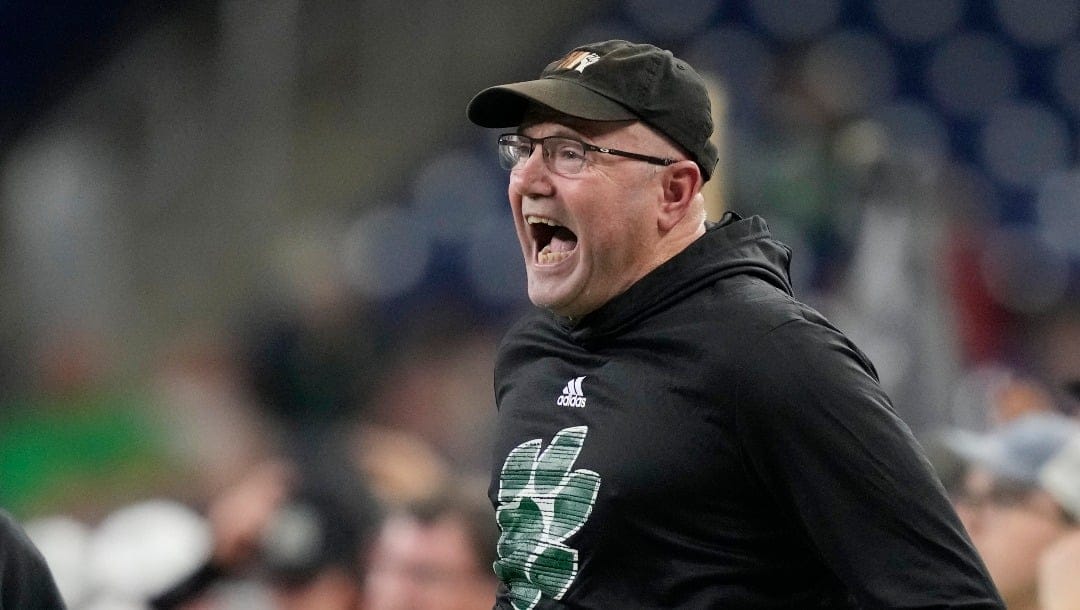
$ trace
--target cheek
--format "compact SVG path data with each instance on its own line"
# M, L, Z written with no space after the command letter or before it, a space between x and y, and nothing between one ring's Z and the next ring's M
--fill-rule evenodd
M646 240L645 222L640 211L627 204L624 208L610 209L605 213L599 214L590 213L583 226L589 227L588 236L591 243L590 248L599 256L625 263L627 258L633 258L635 253L639 253L642 247L647 245Z
M579 247L583 247L594 260L601 261L618 258L622 247L618 238L622 224L616 219L603 216L582 218L581 226L588 228L578 233Z
M515 212L520 209L522 198L521 192L516 188L515 181L512 177L507 190L507 196L511 207Z

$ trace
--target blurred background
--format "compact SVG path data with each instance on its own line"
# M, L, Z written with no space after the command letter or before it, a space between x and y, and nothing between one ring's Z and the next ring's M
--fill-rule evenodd
M90 541L107 517L135 503L162 498L196 513L268 457L284 455L314 472L347 466L392 503L424 495L447 476L484 478L493 410L491 369L497 340L527 304L522 266L491 132L469 124L463 111L472 94L489 85L534 78L542 67L579 43L615 38L655 43L686 59L713 82L723 155L712 192L713 219L724 209L763 216L794 252L795 296L821 310L871 356L901 416L921 438L945 426L981 431L1023 412L1076 410L1067 386L1080 378L1080 0L630 0L615 2L253 0L144 3L124 0L48 3L8 0L0 2L0 504L25 523L53 523ZM96 595L90 583L69 595L85 602Z

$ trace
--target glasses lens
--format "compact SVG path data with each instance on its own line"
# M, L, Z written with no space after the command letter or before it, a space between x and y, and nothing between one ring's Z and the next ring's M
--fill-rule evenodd
M500 164L505 170L511 170L530 155L532 147L531 141L521 136L515 135L502 135L498 141L498 148Z
M565 175L576 174L583 169L585 161L585 149L582 142L572 139L556 137L549 137L544 140L544 153L551 169L556 173Z

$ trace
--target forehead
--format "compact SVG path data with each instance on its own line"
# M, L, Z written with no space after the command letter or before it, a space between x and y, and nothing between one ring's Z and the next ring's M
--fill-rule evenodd
M559 127L582 136L593 138L621 132L633 133L640 122L634 121L596 121L584 119L560 113L552 109L534 104L528 107L518 128L519 133L531 132L540 127Z

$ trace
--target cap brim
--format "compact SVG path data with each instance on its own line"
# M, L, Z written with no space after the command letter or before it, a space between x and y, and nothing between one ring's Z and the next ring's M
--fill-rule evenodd
M544 78L537 80L520 82L486 88L472 98L467 108L467 116L474 123L483 127L507 127L519 125L528 106L532 103L543 105L565 115L589 120L608 121L637 119L637 116L620 104L578 83L557 78Z
M989 461L995 453L993 443L988 435L978 434L964 430L951 430L942 437L946 447L963 460L969 463L983 463Z

